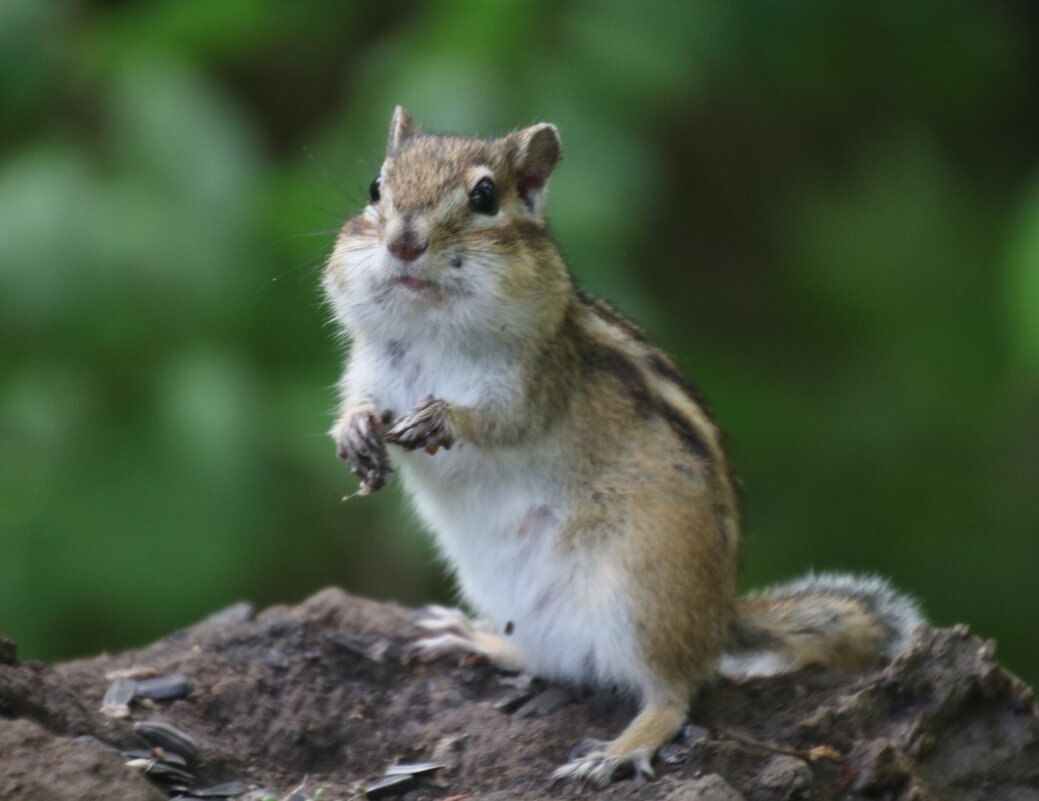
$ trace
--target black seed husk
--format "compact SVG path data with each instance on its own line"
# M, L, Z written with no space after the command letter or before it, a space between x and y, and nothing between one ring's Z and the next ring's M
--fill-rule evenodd
M526 689L528 690L521 690L511 693L494 704L495 709L506 714L511 714L536 695L534 690Z
M442 763L429 762L425 763L399 764L392 766L386 769L385 776L389 776L408 775L417 776L435 772L445 767Z
M244 794L249 790L248 786L244 783L240 781L231 781L206 788L192 790L194 795L201 798L228 798Z
M138 683L134 680L125 678L115 679L109 687L102 701L102 706L126 706L135 697Z
M178 767L162 762L157 761L146 769L145 773L151 778L158 781L169 784L177 783L187 785L189 788L196 781L196 777L191 773Z
M197 758L199 747L197 741L192 736L169 724L158 721L146 721L135 724L134 733L140 740L150 747L159 747L166 751L178 754L189 762L193 761Z
M402 793L414 786L416 780L414 776L410 775L390 776L364 785L364 792L367 798L377 800L383 798L388 798Z
M190 692L191 688L190 680L182 674L171 674L148 679L136 681L136 696L148 698L155 700L170 700L184 697Z

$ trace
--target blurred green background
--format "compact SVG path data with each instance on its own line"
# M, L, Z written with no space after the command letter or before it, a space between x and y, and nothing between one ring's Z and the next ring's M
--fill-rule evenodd
M391 109L400 101L428 128L496 134L543 119L560 125L566 155L552 183L549 215L578 281L641 321L711 397L745 487L747 589L816 567L881 572L920 597L931 619L998 638L1004 661L1034 684L1039 671L1039 168L1039 8L1034 3L876 0L868 2L343 2L256 0L117 2L3 0L0 4L0 629L19 642L22 656L54 659L143 643L238 599L292 602L327 584L411 604L451 594L396 485L374 497L340 502L355 486L327 438L341 356L318 289L319 272L342 219L360 209L379 164Z

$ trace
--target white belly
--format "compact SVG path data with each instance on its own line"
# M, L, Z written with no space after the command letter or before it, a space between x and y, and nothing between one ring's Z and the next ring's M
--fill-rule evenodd
M519 649L534 674L573 681L639 687L643 682L626 597L620 587L621 579L607 554L576 553L560 545L560 535L572 510L558 488L551 446L481 450L468 442L432 456L420 451L402 458L406 486L419 514L434 533L439 547L451 566L464 596L480 616L490 620Z
M540 442L526 442L519 446L482 449L465 440L431 455L421 450L409 453L391 445L391 459L399 466L412 502L453 570L463 595L479 615L490 620L501 633L511 624L509 637L535 674L574 681L640 687L645 685L622 577L610 552L568 549L559 539L574 508L562 490L569 460L550 437ZM370 360L356 353L355 375L383 408L401 417L428 395L462 406L473 406L520 380L496 363L469 362L441 347L412 342L405 355L388 371L382 351L373 349Z

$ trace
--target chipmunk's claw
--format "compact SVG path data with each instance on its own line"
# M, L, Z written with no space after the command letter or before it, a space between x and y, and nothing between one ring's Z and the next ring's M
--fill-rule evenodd
M621 771L628 769L633 770L636 778L655 779L656 775L652 767L653 752L643 749L622 755L611 755L608 748L609 744L596 741L590 741L598 747L589 752L572 759L554 772L552 776L553 781L575 781L581 783L588 783L600 788L609 785Z
M385 441L399 445L407 450L415 450L422 448L434 453L438 447L450 448L455 440L448 417L448 405L446 401L429 396L421 402L408 414L397 419L383 436Z
M492 627L485 621L475 620L460 609L431 604L417 610L411 615L412 631L426 633L452 633L471 638L477 631L486 632L492 631Z
M362 495L382 488L393 471L380 430L382 423L380 418L372 412L364 411L351 416L338 427L335 433L337 448L337 455L345 462L352 473L362 480Z
M468 657L479 652L478 633L491 634L491 627L486 622L473 620L461 610L437 605L429 605L417 611L412 617L412 633L417 636L407 654L407 659L425 662L430 662L446 656Z
M412 621L412 633L420 635L413 642L406 658L410 661L430 662L446 656L455 656L460 658L464 664L476 661L485 661L502 670L523 671L524 663L517 650L500 635L495 633L492 624L483 620L474 620L460 610L433 605L418 611Z

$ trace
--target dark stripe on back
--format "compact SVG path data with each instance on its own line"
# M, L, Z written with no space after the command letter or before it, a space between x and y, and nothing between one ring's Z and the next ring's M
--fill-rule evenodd
M647 358L649 364L653 371L677 386L685 392L704 412L709 419L713 420L714 416L707 400L701 391L680 372L668 358L658 351L654 351L649 354Z
M709 447L695 427L679 412L667 402L659 401L660 412L673 431L679 438L685 447L701 459L709 460L713 457Z
M664 419L682 443L684 447L700 460L709 461L713 456L711 449L693 423L678 410L651 391L642 372L630 357L620 350L592 339L574 322L575 339L582 369L609 373L614 376L631 398L637 414L645 419L656 414Z
M594 297L579 289L577 296L580 302L595 312L602 320L615 327L619 328L629 335L633 340L643 343L649 343L650 341L646 334L640 328L611 307L604 301Z
M676 385L688 395L704 412L708 419L714 419L709 403L703 393L679 371L665 355L654 348L647 356L648 364L654 372ZM606 323L622 330L635 341L653 347L653 344L645 332L602 300L594 297L582 291L578 291L577 296L580 301Z
M646 383L643 374L627 355L616 349L583 336L579 343L579 354L583 368L610 373L614 376L629 394L634 402L636 412L643 417L648 417L655 412L659 402L654 397Z

